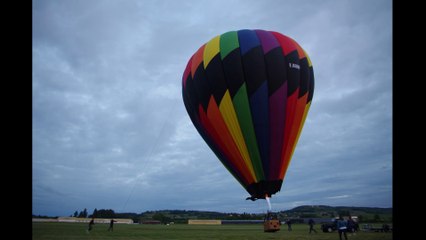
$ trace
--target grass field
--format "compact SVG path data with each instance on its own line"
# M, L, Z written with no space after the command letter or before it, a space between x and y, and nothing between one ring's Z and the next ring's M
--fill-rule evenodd
M47 240L98 239L136 240L144 240L159 239L166 240L173 239L196 240L214 239L227 240L257 240L261 239L306 240L314 239L319 240L339 240L337 232L329 233L320 232L319 225L316 225L317 234L309 234L309 226L306 224L294 224L291 232L287 231L286 225L283 225L281 231L273 233L263 233L263 225L188 225L184 224L164 225L143 225L135 224L131 225L123 224L114 224L114 232L107 232L109 224L96 224L90 233L86 233L87 224L79 223L47 223L33 222L32 227L32 240ZM392 233L375 233L359 232L351 237L348 233L348 240L388 240L392 239Z

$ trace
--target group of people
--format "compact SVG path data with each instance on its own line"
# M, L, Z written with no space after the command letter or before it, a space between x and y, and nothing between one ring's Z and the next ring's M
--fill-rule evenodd
M315 223L313 219L311 219L308 221L309 227L310 225L309 233L313 232L317 233L317 232L314 228ZM285 222L288 226L288 231L292 231L292 224L291 219L289 219Z
M342 235L344 236L345 240L347 240L347 232L350 232L351 234L355 233L356 225L355 221L353 220L351 216L350 215L348 220L344 220L342 216L339 216L339 218L336 223L337 228L339 236L339 239L342 240Z
M94 223L95 225L94 219L93 217L89 223L87 231L89 233L93 228ZM110 221L109 227L107 231L113 231L113 228L114 222L118 222L112 219Z
M311 219L308 221L309 227L310 225L309 233L313 232L317 233L317 232L314 228L315 223L313 219ZM289 219L284 223L286 223L288 227L288 231L292 231L292 224L291 219Z
M342 240L342 236L344 236L345 240L347 240L347 232L354 233L355 233L356 228L356 224L350 215L348 220L344 220L342 216L340 216L336 223L337 228L339 236L339 239ZM317 233L317 232L314 228L315 222L313 219L309 219L308 223L309 227L309 235L313 232ZM288 231L292 231L292 226L291 228L292 223L290 219L289 219L285 222L288 226Z
M347 231L349 230L352 234L355 230L355 223L353 219L352 219L350 215L348 221L344 220L342 216L340 216L336 223L337 228L339 236L339 239L342 240L342 235L344 236L345 240L347 240ZM313 232L317 233L317 232L314 228L315 222L313 219L309 219L308 223L310 227L309 228L309 235ZM94 223L94 219L93 217L89 223L87 232L88 231L89 233L93 228ZM291 228L292 223L290 219L289 219L285 222L288 226L288 231L292 231L292 226ZM111 219L109 227L107 231L113 231L113 227L115 220ZM270 219L269 216L268 214L268 219Z

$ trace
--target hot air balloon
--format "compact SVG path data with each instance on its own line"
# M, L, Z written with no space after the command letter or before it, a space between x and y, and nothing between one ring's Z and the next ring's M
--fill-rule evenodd
M280 33L272 31L244 29L225 33L215 37L200 47L189 60L183 74L182 83L182 96L188 114L196 129L221 162L250 195L247 199L255 200L268 198L280 190L312 101L314 86L314 77L312 64L307 54L296 41Z

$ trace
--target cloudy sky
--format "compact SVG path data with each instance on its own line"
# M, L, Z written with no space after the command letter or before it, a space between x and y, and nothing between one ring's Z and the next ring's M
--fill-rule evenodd
M301 205L392 207L392 5L390 0L267 1L247 0L157 0L99 0L95 1L77 0L33 0L33 155L32 198L33 214L56 216L69 215L86 208L90 214L94 209L112 209L116 212L137 212L165 209L205 210L229 212L265 212L268 206L264 200L246 201L248 194L223 166L198 134L186 112L181 95L181 78L188 60L200 46L215 36L231 30L258 29L278 31L295 39L310 56L315 72L315 91L309 114L281 190L271 198L273 210L286 210Z

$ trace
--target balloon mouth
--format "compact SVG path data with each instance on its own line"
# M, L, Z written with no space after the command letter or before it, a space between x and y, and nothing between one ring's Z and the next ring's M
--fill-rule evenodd
M268 180L266 181L262 180L262 181L250 184L246 189L250 194L251 196L246 198L246 200L250 200L255 201L259 199L262 199L271 198L271 196L279 191L280 191L283 180Z
M272 210L271 201L270 203L270 198L266 193L265 198L266 199L268 206L268 212L271 212Z

